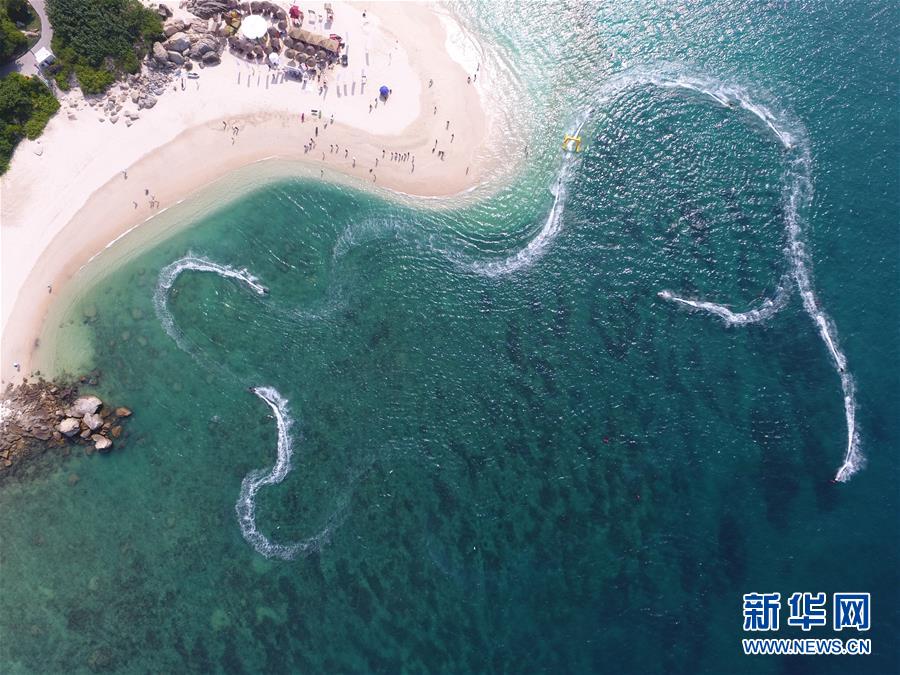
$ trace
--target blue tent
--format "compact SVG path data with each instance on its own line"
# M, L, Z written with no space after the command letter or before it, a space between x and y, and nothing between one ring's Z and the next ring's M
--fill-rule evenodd
M382 85L379 90L380 95L381 97L386 99L390 93L390 89L386 86Z

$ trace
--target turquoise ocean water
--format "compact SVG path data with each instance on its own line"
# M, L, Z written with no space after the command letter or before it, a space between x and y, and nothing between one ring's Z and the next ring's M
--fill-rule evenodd
M429 210L315 180L286 176L217 206L96 277L59 320L57 365L74 352L103 372L101 394L135 409L125 449L105 457L48 459L0 488L0 669L4 672L347 672L894 673L900 671L898 573L898 210L898 7L891 2L689 3L676 4L468 5L453 9L474 34L491 36L484 67L503 72L493 96L517 98L500 124L522 169L491 197ZM752 592L859 591L872 593L871 657L745 657L740 596ZM833 482L848 449L848 410L865 465L846 482ZM576 158L559 154L560 135L580 126L586 149ZM98 319L85 323L86 306L97 306ZM808 637L784 626L778 636Z

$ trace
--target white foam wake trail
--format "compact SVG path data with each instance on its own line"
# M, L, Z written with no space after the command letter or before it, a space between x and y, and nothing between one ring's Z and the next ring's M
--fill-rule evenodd
M836 473L835 480L845 482L860 469L864 461L860 448L860 441L856 425L856 411L855 384L847 369L847 359L838 344L836 330L819 304L813 291L808 257L803 239L799 213L802 206L810 202L812 194L811 167L811 155L805 132L799 123L793 122L793 132L787 128L788 122L767 107L753 100L743 88L722 83L710 78L679 75L673 77L657 74L646 78L645 82L666 88L688 89L708 96L720 104L729 107L739 106L761 120L782 145L789 158L788 178L785 182L784 201L785 226L788 242L787 252L790 270L802 299L804 308L813 321L833 361L841 381L847 431L847 442L843 462ZM730 325L742 325L758 322L771 317L786 304L787 296L786 284L782 284L772 299L765 300L761 308L742 313L734 313L722 304L680 298L668 291L662 291L659 297L720 316ZM642 82L639 77L630 83Z
M328 526L316 535L304 540L287 544L279 544L271 541L257 529L255 518L255 496L262 487L275 485L283 481L292 468L291 461L293 445L290 433L293 421L289 413L288 402L273 387L255 387L252 392L269 405L275 418L278 432L276 464L268 471L256 470L249 472L242 481L241 492L235 507L239 524L243 537L259 553L268 558L291 560L301 554L306 554L319 549L331 531Z
M836 473L835 480L845 482L862 466L863 460L856 424L855 384L846 367L846 358L838 345L836 330L817 301L812 288L809 262L802 236L799 213L801 207L811 200L812 191L810 150L802 124L775 113L768 107L754 100L745 88L702 75L687 74L669 63L650 69L631 69L608 80L600 86L593 105L582 118L579 128L598 107L628 88L649 85L667 89L692 91L710 98L718 104L728 108L738 107L758 118L784 148L789 164L784 191L785 226L788 242L787 251L790 273L796 283L806 311L813 320L840 376L848 437L843 463ZM566 183L574 158L568 158L561 171L554 202L547 220L543 227L524 249L503 261L477 264L474 271L493 276L509 273L528 265L542 255L561 229L563 212L567 195ZM730 325L745 325L762 321L773 316L787 303L788 293L787 283L782 283L772 298L765 299L759 308L737 313L719 303L681 298L668 291L662 291L658 294L664 299L718 316Z
M763 300L760 307L742 312L734 312L724 305L706 301L693 300L680 297L667 290L660 291L657 296L668 301L685 305L695 309L707 312L720 317L730 326L760 322L773 316L786 305L790 294L789 288L783 284L778 287L774 296Z
M216 263L205 258L189 254L163 267L160 272L153 299L155 311L158 319L166 332L183 351L190 351L175 323L174 319L168 308L168 298L170 290L179 276L186 271L213 272L225 278L230 278L240 281L260 295L268 294L268 289L260 283L258 279L244 269L237 269Z
M568 193L567 187L572 165L575 161L574 157L565 157L555 185L550 191L555 197L544 225L535 237L522 249L515 254L501 261L487 262L477 262L472 265L472 270L485 276L494 277L511 273L525 267L544 254L553 240L561 229L562 217Z

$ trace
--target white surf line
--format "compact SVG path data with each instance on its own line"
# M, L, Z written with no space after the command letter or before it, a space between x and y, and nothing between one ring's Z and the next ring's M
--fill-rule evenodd
M287 544L280 544L271 541L257 529L255 517L255 496L262 487L280 484L292 469L291 459L294 446L289 432L294 422L289 413L288 402L274 388L266 386L253 388L252 392L269 405L275 418L278 431L277 456L275 464L269 471L255 470L247 474L242 481L241 491L235 509L243 537L259 553L268 558L277 558L283 560L291 560L301 554L307 554L320 548L322 543L330 533L331 528L327 527L314 536L304 540Z
M268 294L268 289L260 283L258 279L244 269L237 269L217 263L202 257L189 254L163 267L160 271L153 299L154 308L158 319L166 332L183 351L190 352L189 348L175 324L174 319L167 305L170 290L179 276L186 271L212 272L222 277L235 279L247 285L259 295L264 295Z

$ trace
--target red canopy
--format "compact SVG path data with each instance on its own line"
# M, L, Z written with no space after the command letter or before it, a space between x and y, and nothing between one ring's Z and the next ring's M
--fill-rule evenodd
M290 8L290 17L295 19L300 17L300 11L299 6L295 5Z

